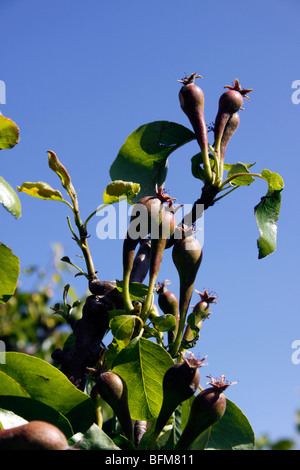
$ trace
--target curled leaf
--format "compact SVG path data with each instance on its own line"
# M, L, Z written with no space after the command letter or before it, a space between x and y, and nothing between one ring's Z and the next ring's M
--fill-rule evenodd
M103 200L105 204L110 204L115 202L119 202L120 198L125 198L130 199L134 197L139 193L140 189L140 185L137 183L129 182L121 180L113 181L107 185L103 194Z
M259 230L260 236L257 241L259 253L258 255L259 259L263 258L275 251L277 240L277 221L278 221L281 204L281 192L284 186L284 183L281 176L268 170L263 170L261 174L268 181L268 192L255 207L254 210L256 220Z
M67 191L70 187L71 183L71 179L69 174L66 169L59 160L55 153L52 151L48 151L48 155L49 159L48 161L50 169L51 169L58 175L61 180L63 186Z
M21 185L16 187L19 192L23 192L33 197L37 197L41 199L51 200L55 200L64 202L62 195L59 191L52 188L51 186L44 182L26 182Z

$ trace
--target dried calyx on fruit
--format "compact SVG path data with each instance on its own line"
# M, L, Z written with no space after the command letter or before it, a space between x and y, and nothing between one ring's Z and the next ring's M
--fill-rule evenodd
M226 382L224 374L217 380L211 376L207 376L212 380L209 383L210 387L204 390L197 395L192 403L189 418L181 436L176 446L176 450L187 450L191 445L200 435L203 432L218 421L224 414L226 409L226 398L223 392L228 387L236 383L237 382Z
M16 427L5 429L0 429L0 450L65 450L69 449L66 437L59 428L47 422L41 421L31 421Z
M180 90L179 95L180 105L182 109L187 116L192 126L198 143L200 147L204 166L205 177L208 183L212 181L212 173L209 159L208 148L208 133L204 115L204 94L201 88L195 84L195 78L203 78L195 73L194 73L193 74L178 81L184 84Z
M246 93L250 93L253 89L242 89L237 78L233 86L224 86L229 90L222 94L219 100L219 106L217 115L215 120L214 127L214 138L215 140L214 145L216 150L220 151L221 140L225 130L226 126L233 115L239 111L242 107L243 103L243 98L249 99ZM236 117L232 123L234 128L238 124ZM228 131L228 136L230 133Z
M163 401L159 415L155 424L152 439L152 446L155 444L161 432L173 413L180 404L195 394L198 388L200 380L199 368L205 365L204 363L205 357L199 360L195 359L193 353L190 353L188 358L184 356L182 362L178 362L169 368L166 372L163 379Z
M128 405L128 395L126 383L124 381L119 375L111 371L104 372L100 372L95 378L96 382L95 388L98 393L108 404L112 409L117 417L125 435L129 441L133 442L133 427Z

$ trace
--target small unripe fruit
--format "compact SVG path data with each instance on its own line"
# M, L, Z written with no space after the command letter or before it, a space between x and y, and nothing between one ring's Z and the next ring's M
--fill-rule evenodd
M177 297L173 292L168 290L166 286L167 286L168 280L157 286L156 291L158 295L158 304L164 314L169 314L173 315L176 320L176 326L175 330L168 332L168 342L169 344L173 342L175 338L178 329L179 319L179 305Z
M180 301L179 299L180 307L180 316L185 315L187 311L190 301L196 277L199 268L202 260L202 248L198 240L192 236L188 236L177 240L176 241L173 247L172 254L172 258L179 275L180 283Z
M153 442L157 439L164 426L165 426L172 414L181 403L194 395L199 385L200 377L198 368L204 365L203 363L204 359L198 360L194 358L193 353L190 353L190 358L183 358L183 361L175 364L168 369L165 374L163 380L163 401L159 415L157 419L153 436Z
M204 94L201 88L197 86L194 82L196 78L202 78L194 73L190 76L178 81L184 84L183 85L179 93L180 106L188 118L192 126L198 143L200 147L204 162L208 162L208 134L204 114ZM211 171L210 167L206 169L210 175Z
M31 421L31 422L9 429L0 429L0 450L68 450L68 443L64 434L55 426L49 423L41 421Z
M100 396L108 403L115 413L119 421L125 435L130 441L133 441L133 427L128 406L128 394L126 385L122 378L113 372L108 371L100 374L96 380L96 384L95 386Z
M236 79L233 87L229 86L224 86L229 89L222 94L219 100L219 105L218 112L216 117L214 126L215 148L218 148L220 145L222 137L225 131L226 126L232 115L238 112L241 108L243 104L243 97L248 99L247 93L251 92L251 89L241 89L238 79Z
M218 381L211 377L211 383L210 381L211 388L207 388L197 395L192 404L188 421L176 446L176 449L181 450L187 450L191 445L200 435L203 432L218 421L224 415L226 408L226 398L223 392L228 386L234 383L225 383L225 377L221 376L220 380Z

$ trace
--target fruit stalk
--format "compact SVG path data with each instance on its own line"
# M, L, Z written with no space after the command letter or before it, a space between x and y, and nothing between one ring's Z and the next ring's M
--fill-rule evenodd
M158 218L159 220L155 232L151 234L151 247L150 254L149 277L149 283L147 297L141 313L142 320L145 321L148 317L153 299L153 295L162 260L164 249L165 249L167 240L175 229L176 224L175 219L174 212L167 208L163 207L159 214Z
M195 281L202 259L202 248L198 240L192 236L185 237L183 231L183 238L176 240L172 252L172 258L179 275L180 284L179 303L179 324L177 334L174 342L170 346L169 351L172 356L175 357L179 349L186 321L186 317L193 291Z

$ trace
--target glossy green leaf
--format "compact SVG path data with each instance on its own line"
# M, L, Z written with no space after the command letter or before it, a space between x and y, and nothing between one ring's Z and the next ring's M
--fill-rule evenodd
M175 329L176 327L176 321L175 317L171 314L163 314L165 315L158 316L154 318L151 320L154 326L158 331L162 332L171 331Z
M46 200L53 200L60 201L64 202L62 195L59 191L52 188L51 186L44 182L25 182L19 187L18 185L17 189L19 192L23 192L31 196Z
M260 237L258 238L257 243L259 253L258 255L259 259L263 258L275 251L277 240L277 223L279 216L281 205L281 192L284 186L283 180L277 173L273 173L268 170L263 170L262 175L268 181L268 191L266 195L262 197L260 203L255 206L254 211L257 224L259 229Z
M10 119L1 115L0 116L0 149L9 149L15 146L19 141L19 130L16 124Z
M227 399L227 404L225 414L219 421L206 431L190 446L190 450L245 450L247 451L255 449L255 438L253 430L247 418L244 414L234 403Z
M105 432L97 425L93 424L84 434L79 441L75 446L77 449L86 450L113 450L111 451L121 450Z
M141 420L151 420L158 416L162 402L163 397L162 380L167 369L173 365L173 361L170 355L160 346L153 342L142 337L133 339L128 346L119 353L114 363L113 371L121 376L126 383L128 390L129 408L132 419Z
M194 133L183 126L176 123L165 121L156 121L141 126L129 135L118 154L110 169L110 175L112 180L125 180L129 179L141 185L141 190L138 197L140 198L146 195L151 195L155 193L155 185L163 186L166 178L168 166L168 158L170 154L183 145L195 139Z
M19 218L21 215L21 205L18 196L15 191L10 185L7 181L5 181L0 175L0 202L4 207L7 210L16 218Z
M52 424L59 428L66 436L68 438L73 435L73 429L66 417L65 417L60 413L49 406L41 402L28 397L12 396L2 396L0 398L0 408L12 411L18 416L27 421L39 420L47 422Z
M147 295L148 290L148 286L141 283L136 282L132 282L129 287L130 295L130 297L132 301L137 301ZM117 281L116 285L116 289L121 293L123 292L123 287L122 289L123 281Z
M254 183L254 178L250 175L245 175L241 176L238 176L232 180L230 182L231 185L236 186L245 186L250 185L253 181ZM229 178L236 174L243 173L249 173L249 171L245 164L239 162L234 165L231 168L227 175L227 178Z
M111 320L109 325L112 333L115 338L124 342L127 344L130 340L136 324L136 322L141 322L140 318L134 315L117 315Z
M105 204L109 204L117 202L122 198L131 199L135 197L139 194L140 190L140 186L138 183L134 183L120 180L117 180L112 182L107 185L103 194L103 200Z
M0 407L0 429L8 429L21 425L26 424L28 421L20 416L11 411Z
M235 163L236 164L231 164L224 162L223 166L224 170L229 171L237 164ZM248 169L256 164L256 162L253 163L249 164L247 164L243 163L244 166Z
M17 286L20 270L19 262L19 258L13 254L11 249L2 243L0 243L0 304L7 302L9 298L13 295Z
M94 407L92 401L89 396L77 389L68 379L65 375L56 368L43 360L26 354L15 352L6 352L6 364L0 364L0 395L26 397L36 400L52 408L67 418L71 424L74 432L86 430L90 427L94 420Z
M198 153L192 157L191 162L191 169L192 175L196 178L202 180L204 183L206 180L205 172L202 165L203 165L203 160L201 152ZM211 166L213 169L214 165L214 160L212 155L211 154L209 155L210 159Z

